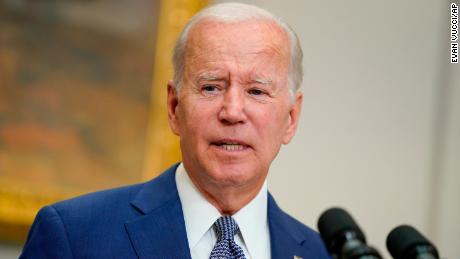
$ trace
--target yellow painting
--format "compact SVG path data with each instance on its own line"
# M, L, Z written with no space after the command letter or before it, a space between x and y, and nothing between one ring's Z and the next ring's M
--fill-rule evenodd
M83 0L67 1L12 1L0 0L0 239L22 243L39 207L62 199L97 190L135 183L156 176L172 162L180 159L176 138L170 133L166 118L165 98L167 81L171 76L170 54L174 41L187 19L205 5L206 1L193 0L187 1L150 0L132 1L128 0L106 1L102 0L88 1Z

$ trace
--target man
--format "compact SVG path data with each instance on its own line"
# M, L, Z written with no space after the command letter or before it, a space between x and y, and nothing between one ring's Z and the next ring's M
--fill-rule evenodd
M249 5L228 3L216 5L202 11L189 22L176 43L173 60L175 72L174 80L169 82L167 103L170 126L173 132L179 136L183 161L167 170L157 178L147 183L91 194L45 207L39 212L29 234L22 256L26 258L251 258L330 258L318 234L281 211L267 190L266 179L270 164L276 156L282 144L287 144L295 133L301 109L302 95L298 90L302 77L302 55L295 33L286 25L264 10Z

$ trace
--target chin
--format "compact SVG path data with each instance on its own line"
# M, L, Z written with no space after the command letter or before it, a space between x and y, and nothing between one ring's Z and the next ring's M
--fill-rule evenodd
M220 184L227 185L238 186L242 186L252 182L257 178L255 172L257 172L254 167L249 167L236 164L226 164L224 165L218 165L214 167L207 173L212 177L214 181Z

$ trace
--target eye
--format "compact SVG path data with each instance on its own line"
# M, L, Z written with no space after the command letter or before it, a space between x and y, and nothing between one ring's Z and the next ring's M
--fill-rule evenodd
M248 92L249 94L258 96L259 95L265 94L265 92L263 90L259 89L255 88L257 89L250 89Z
M201 90L205 92L210 93L215 92L219 90L217 86L215 85L205 85L203 86L202 86Z

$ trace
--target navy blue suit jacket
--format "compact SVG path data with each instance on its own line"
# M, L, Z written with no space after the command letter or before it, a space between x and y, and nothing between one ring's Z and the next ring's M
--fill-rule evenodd
M176 165L167 170L160 176L148 182L136 185L93 193L44 207L38 213L29 233L21 258L163 258L167 259L180 258L191 258L187 238L182 209L175 182ZM295 255L305 259L317 259L330 258L318 234L282 211L275 202L273 198L269 193L268 198L268 214L272 259L291 258Z

